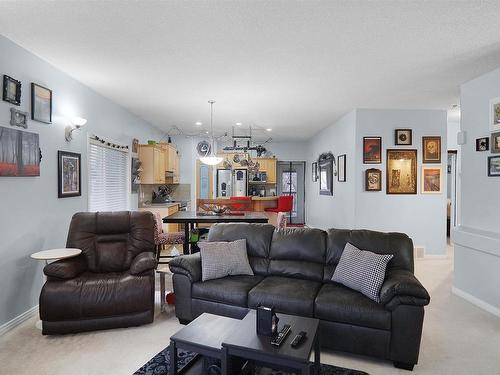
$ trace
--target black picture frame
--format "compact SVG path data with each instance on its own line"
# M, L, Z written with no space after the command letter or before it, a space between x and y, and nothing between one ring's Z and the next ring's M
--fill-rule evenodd
M489 149L489 137L484 137L480 138L477 138L476 141L476 151L481 152L490 150Z
M3 75L3 91L2 100L10 103L19 107L21 103L21 90L22 86L21 82L7 75ZM11 89L13 84L15 88L15 92L16 93L12 94Z
M58 151L58 198L64 198L81 196L81 155L82 154L64 151Z
M341 154L343 155L339 155L337 159L337 165L338 171L337 176L338 182L346 182L346 154Z
M412 145L412 129L395 129L395 145L398 146L407 146Z
M376 136L378 137L363 137L363 164L382 164L382 137Z
M382 189L382 171L379 169L372 168L370 169L365 170L365 191L370 191L368 192L377 191L381 191Z
M317 182L318 180L318 164L317 162L313 162L311 165L312 171L312 180L313 182Z
M37 84L31 82L31 118L32 120L48 124L52 124L52 103L53 95L52 90ZM49 97L42 97L42 93Z
M488 176L491 177L500 177L500 155L496 156L497 155L488 157ZM493 163L495 159L497 159L499 172L492 172L493 167Z

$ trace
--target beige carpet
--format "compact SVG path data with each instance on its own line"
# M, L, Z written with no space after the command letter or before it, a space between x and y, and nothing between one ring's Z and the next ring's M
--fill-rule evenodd
M147 326L56 337L44 337L35 327L35 317L0 338L0 374L31 375L86 374L131 374L158 352L168 345L170 335L180 328L172 308L160 315L158 307L154 323ZM481 310L451 294L452 270L452 251L446 259L428 259L416 261L416 274L432 295L431 305L427 308L419 363L413 373L418 374L465 374L484 375L500 374L500 319ZM406 371L393 368L392 363L344 354L326 352L322 352L322 362L365 371L371 374L411 374Z

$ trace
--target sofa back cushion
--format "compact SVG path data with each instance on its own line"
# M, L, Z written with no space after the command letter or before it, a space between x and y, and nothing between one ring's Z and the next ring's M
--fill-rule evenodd
M413 242L406 234L398 233L388 233L366 230L358 230L328 229L327 234L326 265L324 271L324 281L328 281L331 279L345 247L348 242L359 249L373 252L379 254L390 254L394 255L387 267L387 271L397 269L406 270L414 272L413 247Z
M124 211L122 212L86 212L76 213L71 220L66 246L81 249L87 261L88 271L99 273L104 272L122 272L128 270L135 256L143 252L154 252L154 219L151 212L134 212Z
M269 224L231 223L220 223L212 225L208 235L208 241L235 241L241 239L246 239L248 258L253 271L256 275L267 275L269 262L269 256L270 246L274 230L274 226Z
M271 275L291 277L319 281L323 280L326 246L326 233L320 229L304 228L288 228L275 231L273 237L271 244L269 260L269 274Z

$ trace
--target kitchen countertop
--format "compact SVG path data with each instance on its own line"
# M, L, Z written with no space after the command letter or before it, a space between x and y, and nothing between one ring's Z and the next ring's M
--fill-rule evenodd
M154 207L162 208L166 208L171 207L176 205L180 205L180 203L178 202L170 202L166 203L156 203L144 204L139 207L140 208L156 208Z

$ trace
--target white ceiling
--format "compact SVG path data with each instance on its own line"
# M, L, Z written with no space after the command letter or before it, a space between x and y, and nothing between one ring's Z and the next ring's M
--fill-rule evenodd
M90 87L164 130L176 125L188 132L196 132L195 121L209 122L208 99L216 99L215 120L218 131L229 130L235 122L271 129L274 140L306 139L354 108L410 108L447 109L458 100L460 83L500 66L500 1L333 1L308 2L276 1L206 1L202 2L142 1L38 1L0 1L0 33L46 60Z

